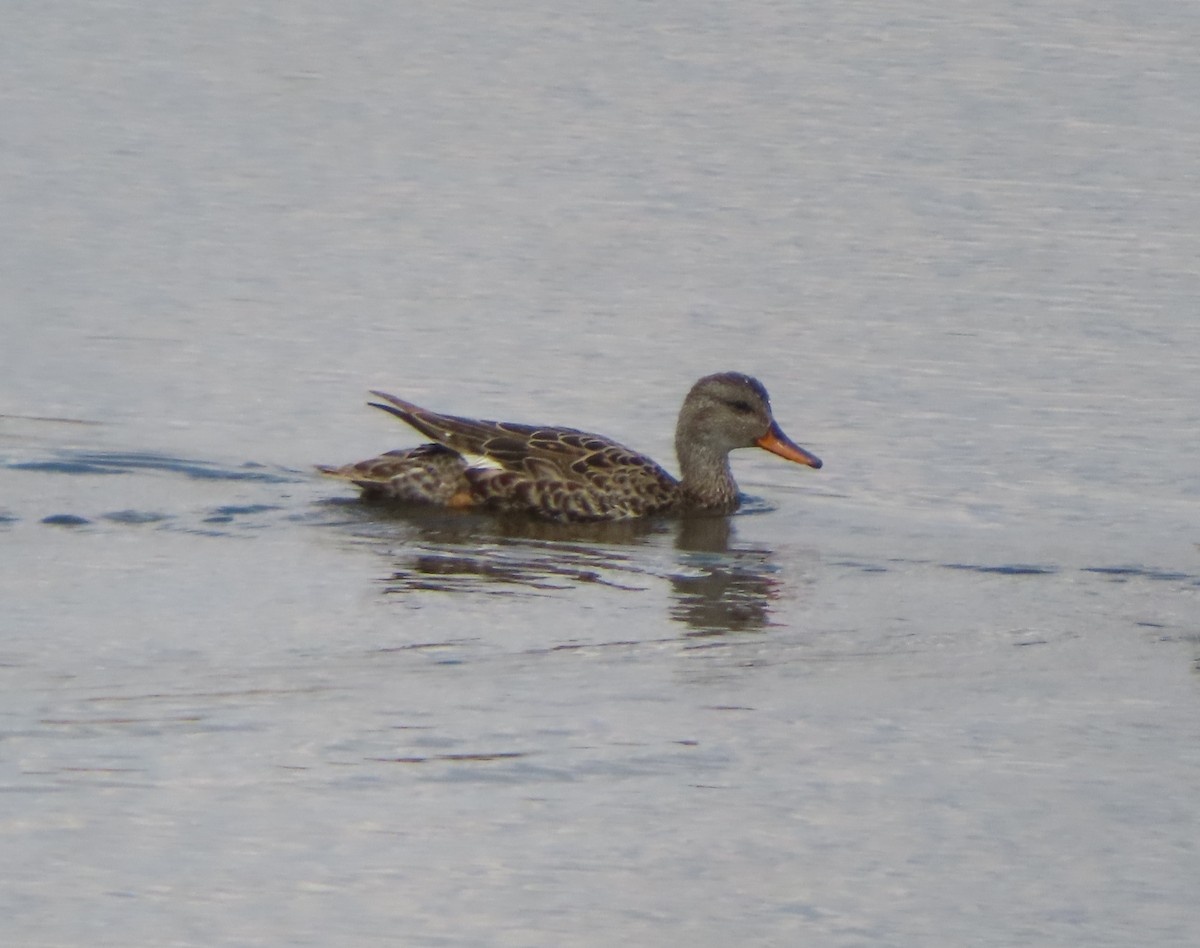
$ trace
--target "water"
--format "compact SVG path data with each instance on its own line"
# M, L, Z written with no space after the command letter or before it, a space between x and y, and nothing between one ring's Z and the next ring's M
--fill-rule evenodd
M341 4L171 8L135 3L10 12L2 43L3 361L0 383L0 716L5 942L22 945L511 945L690 944L1191 946L1200 938L1194 801L1200 781L1200 547L1198 282L1200 18L1180 4L930 9L915 4L793 6L757 2L680 8ZM725 368L752 372L768 385L781 426L827 462L818 473L751 451L734 460L749 506L730 520L577 530L366 507L310 470L416 441L363 401L377 387L445 411L600 430L669 463L677 403L697 376Z

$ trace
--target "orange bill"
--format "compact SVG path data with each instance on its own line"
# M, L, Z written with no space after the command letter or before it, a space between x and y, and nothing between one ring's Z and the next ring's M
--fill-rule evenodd
M782 431L774 421L768 432L756 441L757 446L788 460L818 469L822 467L822 462L819 458L792 442Z

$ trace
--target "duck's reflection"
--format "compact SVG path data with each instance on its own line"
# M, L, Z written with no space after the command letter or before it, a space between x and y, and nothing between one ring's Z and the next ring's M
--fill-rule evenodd
M532 594L590 584L643 591L649 584L637 551L651 536L667 531L665 524L640 521L573 525L539 521L524 517L503 518L474 513L423 508L398 508L379 505L362 525L369 528L372 542L386 542L394 562L392 574L385 580L385 592L393 594L424 590L480 593L497 595ZM398 538L396 525L402 524L405 530Z
M770 625L771 603L778 593L779 583L773 550L736 544L733 517L701 517L670 521L634 521L578 525L543 522L524 518L502 518L425 508L405 509L378 507L360 524L371 528L369 540L388 544L393 567L383 586L391 594L423 591L468 592L505 595L540 594L591 584L643 592L666 580L672 593L668 616L688 629L687 634L700 636L760 630ZM674 554L664 548L661 539L673 533ZM406 529L398 545L395 529L398 522Z
M762 629L769 624L770 601L775 597L778 583L771 550L733 546L731 517L689 519L680 522L676 542L681 570L671 580L674 601L671 608L671 617L689 627L689 635L713 635Z

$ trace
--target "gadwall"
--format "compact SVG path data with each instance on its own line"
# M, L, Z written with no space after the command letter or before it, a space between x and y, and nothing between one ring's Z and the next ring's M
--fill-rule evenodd
M741 373L727 372L703 377L689 391L680 410L674 441L682 475L678 480L647 457L605 437L572 429L470 419L432 412L381 391L371 392L385 402L371 404L394 415L436 442L339 467L319 466L321 472L356 484L369 499L530 514L555 521L582 522L621 520L664 514L729 514L739 507L739 492L729 467L729 451L756 446L794 462L820 469L822 460L788 439L773 418L766 389L759 381Z

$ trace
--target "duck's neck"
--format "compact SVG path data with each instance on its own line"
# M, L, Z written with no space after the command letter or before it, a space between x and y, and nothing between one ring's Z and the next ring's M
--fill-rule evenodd
M682 444L677 441L677 452L681 473L680 487L690 508L716 512L731 512L739 506L739 492L731 472L728 453L711 449L704 445L693 442Z

